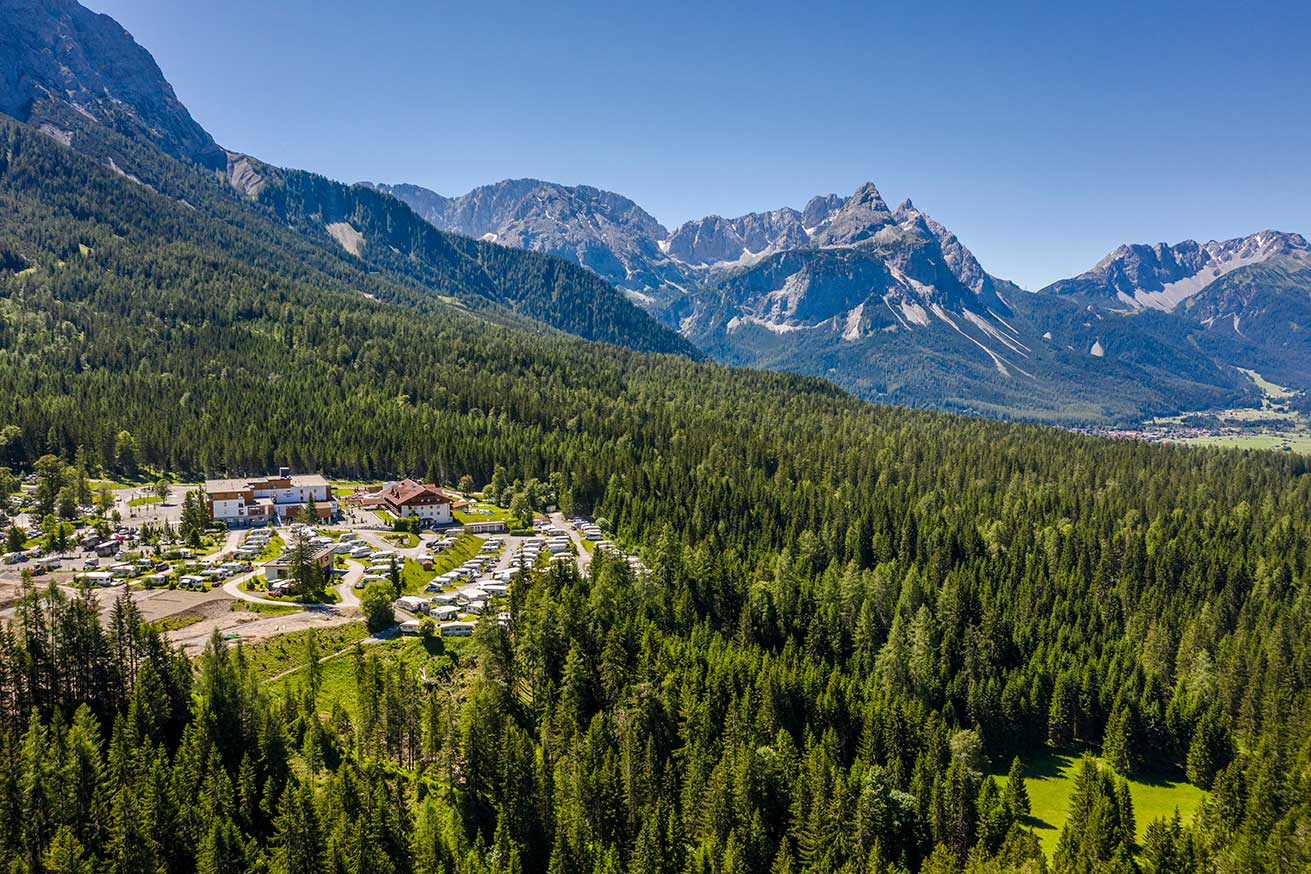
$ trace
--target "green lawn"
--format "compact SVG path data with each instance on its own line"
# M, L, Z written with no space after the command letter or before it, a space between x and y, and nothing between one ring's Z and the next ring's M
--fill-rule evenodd
M1227 448L1283 451L1283 447L1288 446L1290 451L1303 454L1311 454L1311 436L1300 434L1254 434L1236 435L1220 435L1185 438L1179 442L1195 446L1215 446Z
M304 608L298 605L277 605L260 603L241 600L234 600L231 607L231 611L245 611L269 615L284 615L299 612Z
M461 535L452 547L438 554L434 559L431 572L425 572L420 564L412 560L406 560L402 578L405 594L416 594L423 591L428 582L436 576L443 574L479 554L484 538L472 535Z
M238 587L241 591L267 599L284 603L288 605L307 605L330 604L338 603L341 599L335 589L329 586L325 592L323 600L305 600L306 596L287 596L275 595L268 591L268 584L257 576L239 583Z
M456 520L462 524L495 521L507 521L511 518L509 511L489 503L479 502L471 505L467 510L458 510L453 513Z
M112 480L102 479L100 480L89 480L88 485L93 490L99 489L102 485L107 486L113 490L131 489L132 485Z
M1074 779L1080 755L1049 750L1021 757L1024 764L1026 786L1031 804L1030 822L1049 857L1054 852L1061 830L1068 818L1070 797L1073 791ZM1147 827L1154 819L1171 817L1177 807L1184 822L1193 819L1206 792L1183 781L1182 775L1139 775L1129 780L1139 840ZM1000 786L1004 789L1009 762L999 762L1000 771L994 774Z
M148 624L153 628L164 633L173 630L184 628L202 621L202 616L191 614L179 614L166 617Z
M128 503L130 507L137 507L164 503L163 499L157 496L148 496L146 497L139 497L130 499Z
M274 534L270 538L267 545L258 553L252 561L252 564L257 564L269 561L281 554L284 546L284 542L279 535Z

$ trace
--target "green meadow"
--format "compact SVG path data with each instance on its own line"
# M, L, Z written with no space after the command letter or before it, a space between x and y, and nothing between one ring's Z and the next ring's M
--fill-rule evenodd
M1062 828L1068 818L1070 798L1074 790L1074 778L1081 755L1062 751L1046 750L1040 753L1022 757L1026 786L1031 804L1029 822L1050 857L1054 851ZM1185 822L1191 820L1199 808L1206 792L1186 782L1181 774L1167 775L1143 774L1129 779L1138 837L1141 841L1147 825L1155 819L1172 817L1176 807ZM993 774L1004 789L1007 775L1004 766L1000 773ZM1098 758L1099 765L1106 767Z

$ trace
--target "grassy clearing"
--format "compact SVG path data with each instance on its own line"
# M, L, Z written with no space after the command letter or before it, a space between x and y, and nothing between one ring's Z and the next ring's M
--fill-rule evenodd
M389 543L400 548L413 548L419 544L419 536L412 532L396 532L390 534L384 535L384 539Z
M430 680L457 683L472 669L471 643L470 639L434 638L429 641L411 637L395 639L369 646L365 652L381 657L387 669L394 670L398 662L417 675L424 673ZM322 664L322 679L318 700L320 712L329 712L338 704L354 719L358 714L354 672L355 662L350 653ZM300 692L307 680L306 671L300 670L274 681L270 687L278 691ZM325 649L320 639L320 651Z
M323 600L309 599L307 595L284 596L271 593L268 588L268 584L260 577L256 576L238 583L238 589L243 592L263 598L284 603L293 606L297 605L306 606L338 603L341 598L334 588L330 586L325 590Z
M1267 398L1278 400L1286 399L1293 396L1295 392L1271 382L1255 371L1249 369L1237 368L1254 382Z
M1060 833L1068 818L1070 798L1074 789L1074 778L1079 762L1079 755L1048 750L1023 757L1026 786L1031 802L1030 823L1049 857L1054 852ZM1196 813L1205 795L1204 791L1183 781L1182 775L1160 775L1144 774L1129 780L1139 840L1152 820L1171 817L1177 807L1184 822L1191 820ZM1005 766L995 776L1003 789L1006 781Z
M251 563L256 564L266 562L275 558L282 553L284 546L284 542L279 535L273 534L269 539L267 544L255 557Z
M422 592L430 581L437 575L435 571L425 571L420 563L412 559L406 559L401 573L402 587L405 594L416 594Z
M235 612L245 611L267 615L286 615L299 612L304 608L297 605L277 605L237 600L232 603L231 610Z
M121 490L130 488L134 485L108 479L103 479L99 480L91 480L87 483L92 490L96 490L103 486L107 486L112 490Z
M174 630L184 628L202 621L202 617L192 614L180 614L166 617L149 624L154 628L165 633Z
M316 634L320 659L348 647L369 635L364 622L353 622L339 625L297 631L242 645L242 650L256 677L265 680L307 663L307 639L312 634Z
M148 496L144 497L138 497L130 499L128 503L130 507L136 507L160 504L163 504L163 499L157 496Z

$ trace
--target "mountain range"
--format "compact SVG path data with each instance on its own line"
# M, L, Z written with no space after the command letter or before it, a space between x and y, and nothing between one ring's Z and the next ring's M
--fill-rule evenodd
M1252 402L1255 389L1242 367L1299 390L1311 389L1311 282L1307 282L1311 249L1298 234L1267 231L1223 242L1121 246L1084 274L1031 293L988 273L957 236L908 200L893 210L868 181L849 196L817 195L799 209L788 207L731 218L709 216L669 230L629 198L587 186L569 186L529 179L499 182L451 199L417 186L360 183L402 199L439 228L522 249L558 255L596 272L712 356L729 363L820 375L870 399L1059 422L1125 421L1158 414Z
M449 198L415 185L343 184L303 170L280 168L218 145L180 102L152 58L116 22L68 0L0 0L10 26L0 36L0 110L142 187L233 226L265 221L293 234L282 243L336 275L372 276L360 293L391 302L442 307L535 331L554 330L637 349L823 377L860 396L879 401L1065 424L1099 424L1252 402L1260 392L1246 370L1298 390L1311 390L1311 246L1298 234L1267 231L1224 242L1121 246L1084 274L1031 293L989 273L955 234L907 200L893 209L868 181L848 196L818 194L805 204L735 217L710 216L669 229L629 198L598 188L512 179Z

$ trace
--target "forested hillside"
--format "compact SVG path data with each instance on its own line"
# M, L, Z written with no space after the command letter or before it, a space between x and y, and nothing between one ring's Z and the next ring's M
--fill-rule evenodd
M370 300L351 287L355 276L302 259L262 225L239 229L119 176L39 135L0 124L0 428L16 426L3 463L24 471L43 453L112 464L114 435L131 430L143 462L184 474L266 470L278 463L348 475L555 479L566 510L602 515L653 569L647 578L599 559L589 580L564 569L515 583L508 627L486 621L456 672L431 684L360 654L355 712L321 712L313 695L262 691L235 652L216 640L195 674L123 605L103 630L82 601L31 593L0 640L0 756L0 860L13 871L755 871L1260 871L1301 872L1311 859L1311 590L1311 471L1303 456L1184 450L861 404L824 382L701 364L492 323L436 302L424 319L410 306ZM1044 746L1098 751L1120 774L1167 773L1211 790L1197 823L1157 824L1138 842L1131 804L1113 771L1086 771L1057 855L1042 861L1019 798L984 774Z
M584 338L623 345L640 350L702 357L696 348L669 329L662 326L590 272L559 259L507 249L435 230L399 201L366 188L347 186L308 172L270 167L248 156L230 155L228 169L217 173L170 157L151 145L94 122L61 100L38 100L30 110L30 123L67 141L71 147L142 186L165 195L244 235L254 236L351 283L360 292L422 308L443 300L478 309L491 305ZM350 234L350 249L333 237L332 229Z

